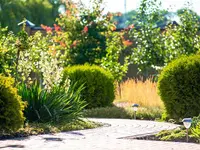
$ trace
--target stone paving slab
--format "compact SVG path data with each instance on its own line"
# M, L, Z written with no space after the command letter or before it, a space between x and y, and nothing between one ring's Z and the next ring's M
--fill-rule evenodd
M55 134L54 135L50 134L41 135L35 136L31 136L26 138L22 138L7 140L0 141L0 149L4 150L200 150L200 145L198 144L187 143L171 142L154 141L140 140L128 140L123 138L125 137L132 136L136 136L142 134L150 134L158 132L162 130L166 130L175 128L178 126L173 124L160 122L148 121L133 120L125 119L92 119L90 120L106 123L106 126L94 129L82 130L66 132Z

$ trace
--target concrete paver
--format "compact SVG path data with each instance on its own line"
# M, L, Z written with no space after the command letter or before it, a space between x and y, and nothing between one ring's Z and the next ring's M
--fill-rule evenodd
M52 135L53 134L48 134L35 136L31 136L27 138L21 138L17 139L7 140L0 141L0 149L11 150L71 150L200 150L200 145L191 143L170 142L154 141L140 140L136 140L124 139L125 137L132 136L136 136L142 134L150 134L158 132L162 130L166 130L175 128L178 126L173 124L160 122L148 121L135 120L123 119L91 119L91 120L100 122L108 124L106 126L94 129L82 130L67 132L60 133Z

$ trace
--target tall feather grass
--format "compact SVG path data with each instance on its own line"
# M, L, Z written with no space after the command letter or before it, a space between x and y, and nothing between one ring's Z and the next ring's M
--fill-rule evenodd
M118 89L115 96L116 96L116 100L113 102L116 103L118 105L130 106L131 104L136 103L140 105L141 107L150 108L150 107L163 108L163 104L157 92L156 84L157 83L152 81L152 78L150 78L146 80L145 81L137 79L129 79L124 82L120 84L120 90ZM118 92L121 91L120 93Z

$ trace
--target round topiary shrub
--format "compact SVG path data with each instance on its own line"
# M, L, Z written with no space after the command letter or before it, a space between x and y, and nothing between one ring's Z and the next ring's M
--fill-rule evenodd
M79 65L71 67L65 68L63 78L63 83L68 77L72 83L76 83L77 88L83 84L84 84L84 88L81 93L81 98L87 102L88 104L86 108L90 108L103 107L111 105L114 100L115 96L115 92L114 79L111 73L98 66L80 65Z
M162 100L164 103L166 110L167 117L169 117L177 120L185 117L189 117L198 116L200 112L200 55L195 55L191 56L184 56L170 63L164 68L159 77L158 82L158 90Z
M13 79L9 77L5 77L1 75L0 76L0 132L6 132L15 131L18 129L23 125L25 117L24 119L23 115L24 105L22 101L21 102L21 97L18 95L17 90L17 89L13 87L14 81Z

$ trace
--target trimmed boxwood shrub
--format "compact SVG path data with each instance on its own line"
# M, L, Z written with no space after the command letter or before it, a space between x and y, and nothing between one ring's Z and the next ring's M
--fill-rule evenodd
M13 87L14 81L13 79L9 77L5 77L1 75L0 76L0 132L8 132L15 131L21 127L23 125L24 121L25 118L23 116L24 104L21 100L21 97L18 95L17 90L17 89Z
M166 110L167 116L171 118L177 119L177 120L185 117L189 117L198 116L200 112L200 55L194 55L192 56L184 56L170 63L164 68L159 77L158 82L158 88L161 98L164 103Z
M111 105L114 100L115 96L114 91L115 93L114 79L111 73L98 66L80 65L75 66L69 67L64 69L63 82L68 78L69 78L72 83L77 83L77 88L83 84L84 84L84 88L81 93L81 98L87 102L88 103L87 108L90 108L103 107Z

